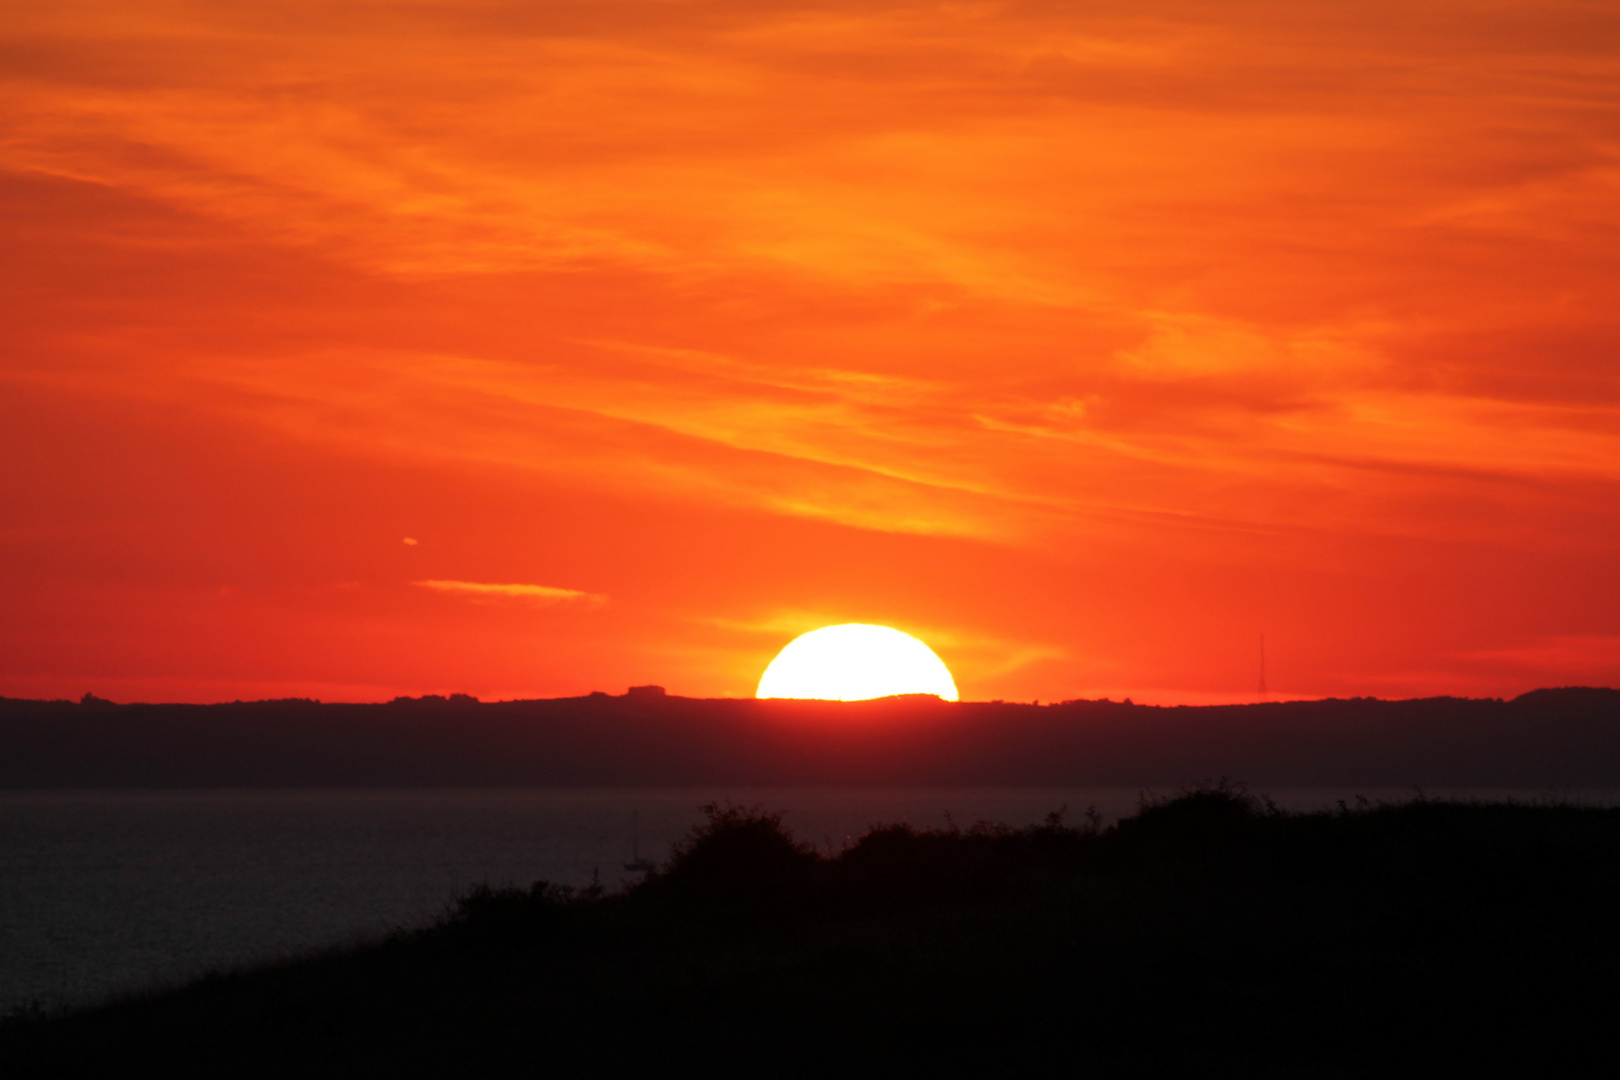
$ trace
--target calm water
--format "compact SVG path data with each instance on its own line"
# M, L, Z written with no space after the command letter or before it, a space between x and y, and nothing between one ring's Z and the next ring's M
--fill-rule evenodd
M538 878L574 885L623 883L632 845L632 820L639 821L640 853L656 860L700 818L699 804L726 798L782 811L799 837L833 849L876 822L906 822L922 827L987 820L1026 825L1065 803L1077 814L1092 804L1110 821L1136 810L1137 789L639 790L0 793L0 1011L33 998L54 1007L185 980L211 968L295 954L428 922L474 883L527 885ZM1327 806L1355 791L1271 790L1278 804L1301 810ZM1566 797L1620 805L1620 792L1580 792ZM1546 792L1474 792L1479 797L1549 798ZM1400 801L1412 792L1365 790L1369 798Z

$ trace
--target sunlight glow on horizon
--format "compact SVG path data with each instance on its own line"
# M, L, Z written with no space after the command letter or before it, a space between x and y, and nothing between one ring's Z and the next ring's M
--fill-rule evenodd
M768 666L759 683L756 697L856 701L905 694L932 694L950 702L960 699L953 677L939 657L921 640L889 627L866 624L841 624L807 632L788 644Z

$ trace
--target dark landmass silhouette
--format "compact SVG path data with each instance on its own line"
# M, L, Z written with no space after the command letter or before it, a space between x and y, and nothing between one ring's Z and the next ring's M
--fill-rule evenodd
M88 696L80 703L0 699L0 788L818 785L1173 786L1228 776L1267 786L1578 787L1620 785L1620 690L1589 688L1540 689L1511 700L1442 698L1390 701L1365 698L1199 707L1153 707L1097 700L1053 704L949 703L925 695L852 702L680 698L642 686L627 695L484 703L465 695L403 699L386 704L330 704L301 700L201 705L117 705Z
M1052 704L948 703L927 695L849 702L676 698L655 687L637 687L628 695L484 703L465 695L402 699L386 704L323 704L302 699L209 705L117 705L87 695L81 703L0 699L0 788L820 785L1173 786L1229 776L1268 786L1575 787L1620 785L1620 690L1587 688L1541 689L1513 699L1322 700L1200 707L1152 707L1099 700Z
M172 1078L703 1075L770 1076L1238 1076L1573 1075L1608 1057L1620 981L1620 809L1427 801L1291 815L1224 785L1151 804L1106 830L1091 815L1076 829L1054 814L1043 826L929 831L879 826L836 855L798 844L771 813L718 805L662 868L624 892L476 889L436 926L271 967L217 974L182 989L52 1018L24 1008L0 1026L0 1073L10 1078L157 1075Z

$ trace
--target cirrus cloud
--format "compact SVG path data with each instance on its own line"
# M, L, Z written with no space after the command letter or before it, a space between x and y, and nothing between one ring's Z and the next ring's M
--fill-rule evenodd
M608 602L608 596L584 591L544 585L523 583L486 583L451 580L423 580L411 582L416 586L439 592L470 597L476 599L512 599L548 606L567 604L593 608L600 607Z

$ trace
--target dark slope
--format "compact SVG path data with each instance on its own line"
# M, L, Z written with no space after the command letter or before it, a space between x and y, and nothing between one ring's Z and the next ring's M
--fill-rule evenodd
M879 828L833 860L797 846L769 816L721 809L660 874L623 896L571 896L551 889L474 894L441 926L355 951L204 981L182 991L62 1018L0 1026L0 1074L20 1078L159 1074L172 1077L564 1076L625 1074L858 1075L1328 1076L1559 1072L1583 1054L1608 1059L1620 978L1620 810L1428 803L1317 815L1278 815L1232 791L1206 790L1151 808L1105 832L1056 826L929 833Z
M1620 786L1620 690L1571 688L1537 691L1511 701L1444 698L1403 701L1359 699L1171 709L1085 701L1046 706L990 703L946 704L930 697L844 703L599 696L486 704L467 699L416 699L384 705L331 705L294 701L199 706L0 701L0 787L702 785L1175 785L1228 775L1271 786Z

